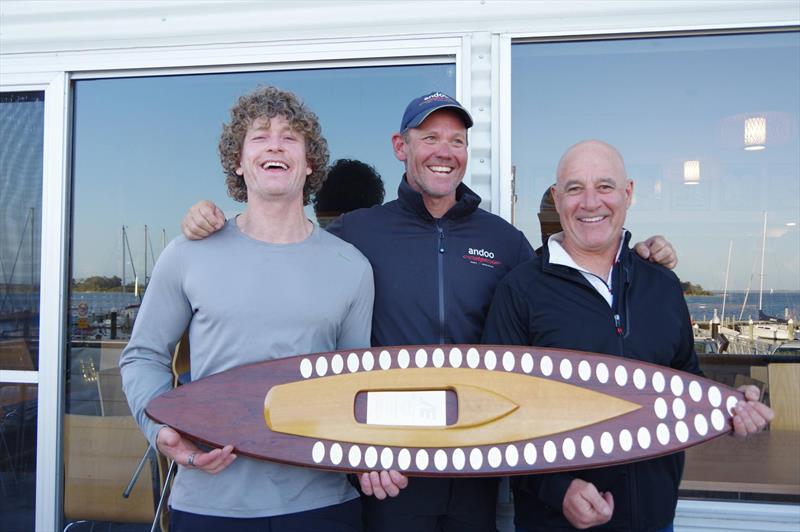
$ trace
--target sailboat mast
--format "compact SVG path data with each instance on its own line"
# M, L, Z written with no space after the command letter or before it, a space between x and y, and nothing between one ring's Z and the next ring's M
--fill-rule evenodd
M35 252L35 244L34 240L35 236L35 210L32 206L29 211L31 222L31 236L30 249L31 253L30 258L30 284L29 295L31 299L29 306L32 312L35 308L33 294L38 291L34 286L35 276L34 262Z
M121 281L122 287L122 293L126 292L125 291L125 277L126 257L125 253L126 249L125 243L126 239L126 234L125 227L123 224L122 229L122 277Z
M729 245L729 250L726 269L724 290L723 294L722 311L721 321L724 323L726 301L728 285L729 275L731 260L733 244L733 240L730 240Z
M763 308L762 304L763 296L764 263L765 251L765 245L767 222L767 213L765 210L764 214L764 218L762 236L761 262L760 279L759 302L759 313L761 313Z
M148 243L148 227L146 223L144 226L144 284L146 287L148 280L148 274L147 270L148 264L147 265L148 259L148 249L147 251Z

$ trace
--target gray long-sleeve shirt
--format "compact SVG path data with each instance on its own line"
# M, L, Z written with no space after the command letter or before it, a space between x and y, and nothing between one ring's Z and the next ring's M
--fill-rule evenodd
M202 241L189 241L182 237L173 240L160 256L136 320L132 336L120 360L124 390L134 416L152 445L161 426L148 419L143 410L151 399L169 390L171 383L171 354L184 329L189 326L192 380L242 365L299 354L368 346L374 293L372 270L367 260L352 246L316 227L305 241L289 244L271 244L254 240L241 233L233 218L217 233ZM172 490L169 504L178 510L207 515L234 517L256 517L287 514L344 502L357 496L343 475L255 460L241 456L217 476L181 466Z

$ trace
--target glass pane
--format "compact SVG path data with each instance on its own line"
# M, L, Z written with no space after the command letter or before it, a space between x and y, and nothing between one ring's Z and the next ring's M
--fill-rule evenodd
M137 522L153 512L152 478L158 478L149 464L135 487L146 491L136 504L123 504L117 494L122 492L147 444L133 424L121 387L117 363L130 334L142 294L157 257L168 240L178 236L180 220L190 205L203 198L214 200L229 217L242 210L242 205L228 198L217 149L221 126L236 98L263 83L296 92L318 115L331 152L331 162L347 157L373 165L384 181L386 200L395 198L402 172L391 148L390 136L398 129L403 109L412 98L433 90L455 93L455 67L451 64L325 69L293 71L92 80L77 81L74 85L74 103L72 285L70 296L70 342L66 404L65 461L70 460L65 487L66 520L89 519L100 521ZM129 434L124 449L113 443L103 447L101 460L114 465L113 487L93 485L81 470L87 468L80 450L87 432L97 441L117 442L120 433ZM116 511L100 515L75 504L99 491L112 493L104 504ZM314 212L309 205L307 215L314 220Z
M42 181L42 150L44 131L44 92L12 92L0 94L0 196L2 200L0 211L0 370L34 371L39 369L39 277L41 249ZM34 506L36 495L36 455L37 385L0 383L0 506L1 530L33 530L35 517Z
M0 93L0 244L0 370L38 370L40 264L44 93L40 92ZM37 385L0 383L0 512L3 530L32 530L34 526L37 406Z
M680 262L676 271L684 284L702 367L711 376L729 384L754 383L771 394L765 399L784 406L772 426L772 432L789 431L794 453L800 443L800 401L783 382L791 382L789 363L798 358L764 358L775 350L790 352L793 326L800 314L800 144L797 133L800 112L800 33L781 33L549 43L522 43L512 46L513 135L512 156L516 171L515 223L537 244L541 241L537 215L544 192L554 182L558 159L571 144L594 137L615 145L624 156L629 176L635 182L634 199L626 223L637 241L655 234L665 234L678 251ZM705 497L797 500L800 472L795 466L760 467L756 458L751 466L709 473L738 475L731 489L720 482L695 488ZM692 460L692 449L684 480L697 478L702 461ZM762 357L730 359L720 353L760 353ZM755 471L766 475L759 487L745 483ZM787 495L785 478L769 477L770 472L789 474L792 495ZM778 442L778 437L768 433L752 439L756 442ZM735 439L728 439L734 449L722 449L718 453L735 453ZM709 322L716 316L720 323L712 328Z
M0 195L3 199L0 210L0 308L0 370L38 370L39 280L40 271L43 129L44 95L40 92L21 93L0 93Z

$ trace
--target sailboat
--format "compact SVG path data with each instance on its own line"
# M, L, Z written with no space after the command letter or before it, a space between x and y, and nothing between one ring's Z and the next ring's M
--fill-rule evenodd
M767 315L763 310L763 288L765 253L765 249L767 222L767 213L765 210L762 235L761 262L760 282L758 312L758 323L754 323L753 328L753 337L775 341L784 341L788 340L788 331L785 324L787 320L782 320L778 318Z

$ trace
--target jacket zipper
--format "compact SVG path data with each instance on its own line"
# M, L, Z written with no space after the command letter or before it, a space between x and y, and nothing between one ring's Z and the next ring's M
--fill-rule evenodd
M437 251L438 267L438 283L439 313L440 335L439 344L445 344L445 309L444 286L444 255L445 251L444 232L438 220L436 223L436 229L438 233Z
M619 344L619 356L624 358L625 354L624 349L624 339L627 335L629 331L630 323L628 312L629 307L627 299L628 293L627 287L628 285L627 272L623 264L617 263L614 274L616 278L613 283L616 287L612 295L614 309L613 314L614 324ZM640 530L640 516L637 510L638 489L637 474L637 466L635 463L627 466L628 478L629 502L631 526L632 530ZM624 325L621 319L621 315L624 311L626 318Z
M624 357L624 340L625 332L620 314L626 292L626 283L623 278L624 268L618 261L612 273L612 300L614 325L618 341L619 356ZM626 326L628 325L626 320Z

